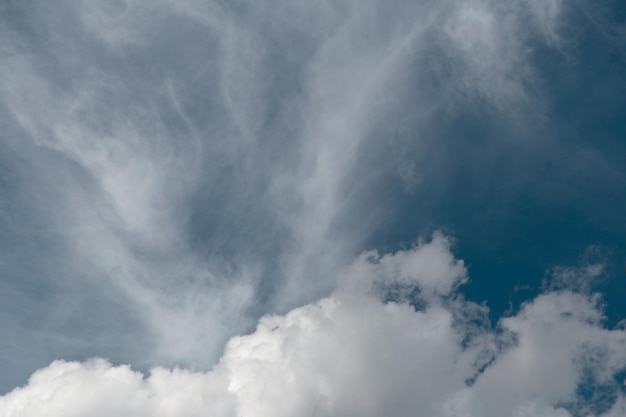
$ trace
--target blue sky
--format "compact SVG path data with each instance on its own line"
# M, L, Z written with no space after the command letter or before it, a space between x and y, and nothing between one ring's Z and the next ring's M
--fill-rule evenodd
M618 1L513 0L423 1L182 1L106 0L90 2L29 0L0 2L0 371L0 416L77 415L334 415L543 416L617 416L624 412L626 253L626 8ZM286 389L293 391L290 401L279 400ZM98 395L81 396L83 385Z

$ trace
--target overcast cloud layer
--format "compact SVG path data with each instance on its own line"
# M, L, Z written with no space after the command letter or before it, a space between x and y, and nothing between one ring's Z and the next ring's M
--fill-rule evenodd
M602 300L592 286L611 266L599 245L587 250L602 259L560 266L561 259L553 260L541 293L530 296L522 308L491 324L485 297L463 298L466 268L450 251L451 240L437 231L430 242L386 255L363 251L375 247L398 247L435 228L466 230L441 214L446 210L489 224L525 212L513 204L526 200L561 219L589 212L583 223L599 232L586 245L624 242L626 227L622 221L626 180L624 145L606 140L590 145L557 123L556 73L549 62L571 62L572 68L584 67L576 55L585 45L575 33L580 22L596 29L618 67L626 45L623 28L605 14L611 5L559 0L337 1L44 1L0 2L0 392L0 416L73 415L272 415L583 416L624 414L623 374L626 352L624 331L607 327ZM607 91L626 91L624 80L606 69ZM472 233L487 241L490 230Z

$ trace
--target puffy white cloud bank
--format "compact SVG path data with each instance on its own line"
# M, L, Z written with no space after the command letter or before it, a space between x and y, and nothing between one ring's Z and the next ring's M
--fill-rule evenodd
M156 367L146 376L126 365L116 366L101 358L81 363L56 361L33 374L27 385L0 397L1 417L144 416L253 416L257 417L308 416L383 416L512 417L623 416L626 412L622 371L626 366L626 331L604 328L599 296L562 289L545 293L526 303L516 315L501 319L496 329L489 326L486 307L464 299L456 289L468 279L463 262L454 258L448 238L436 233L429 242L421 242L412 248L392 254L364 253L342 275L337 288L330 296L283 314L263 317L252 334L231 338L219 362L208 373Z

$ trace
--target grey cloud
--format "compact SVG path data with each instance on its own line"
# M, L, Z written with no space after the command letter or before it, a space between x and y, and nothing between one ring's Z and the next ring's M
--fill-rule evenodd
M360 185L359 179L383 177L395 183L397 173L408 185L419 182L419 164L427 152L432 124L464 103L486 103L495 113L511 115L539 98L526 91L535 82L525 43L537 37L553 43L558 34L559 3L472 1L382 3L377 1L307 2L175 2L118 1L49 3L34 2L3 5L1 80L3 123L11 127L2 137L2 149L16 161L31 213L7 206L13 227L19 228L34 221L47 225L34 236L21 236L23 242L43 238L47 243L37 254L36 280L53 284L68 300L97 298L114 310L117 297L127 304L136 327L143 364L163 363L207 367L217 358L227 337L247 330L264 312L284 312L332 292L337 271L359 252L376 227L362 225L389 207L376 196L380 183ZM407 104L407 95L415 96L421 107L409 122L416 135L387 139L386 117ZM376 165L362 161L391 143L395 157ZM458 282L432 282L433 292L446 292ZM72 303L57 299L43 304L41 316L58 306ZM62 333L65 321L60 318L54 330ZM82 281L94 287L86 295ZM32 294L24 297L26 305L32 305ZM527 34L529 19L537 26ZM50 247L62 247L61 258ZM78 317L84 307L74 307Z

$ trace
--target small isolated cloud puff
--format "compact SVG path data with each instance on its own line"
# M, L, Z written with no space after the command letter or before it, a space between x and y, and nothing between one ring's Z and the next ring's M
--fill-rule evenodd
M516 316L501 319L498 329L475 325L477 311L487 312L453 292L454 287L466 279L463 263L454 259L448 239L437 233L429 243L423 242L409 250L382 256L369 252L357 258L332 296L293 310L283 316L262 317L254 334L231 338L219 363L207 373L175 369L154 368L147 377L125 365L115 366L100 358L83 363L57 361L33 374L27 385L0 397L1 417L144 416L272 416L371 416L522 417L596 415L616 417L626 411L623 388L615 381L615 375L626 367L626 331L603 329L598 297L566 291L544 293L524 306ZM374 294L380 283L417 285L424 309L415 310L412 299L405 302L384 302ZM612 402L590 405L583 393L601 386ZM353 285L359 279L365 284Z
M455 259L450 250L451 240L440 233L436 232L429 243L420 240L415 248L381 256L375 251L369 251L362 254L342 278L342 287L357 285L358 286L377 284L384 286L392 285L411 286L417 287L425 296L446 295L458 286L466 282L467 278L464 261Z

